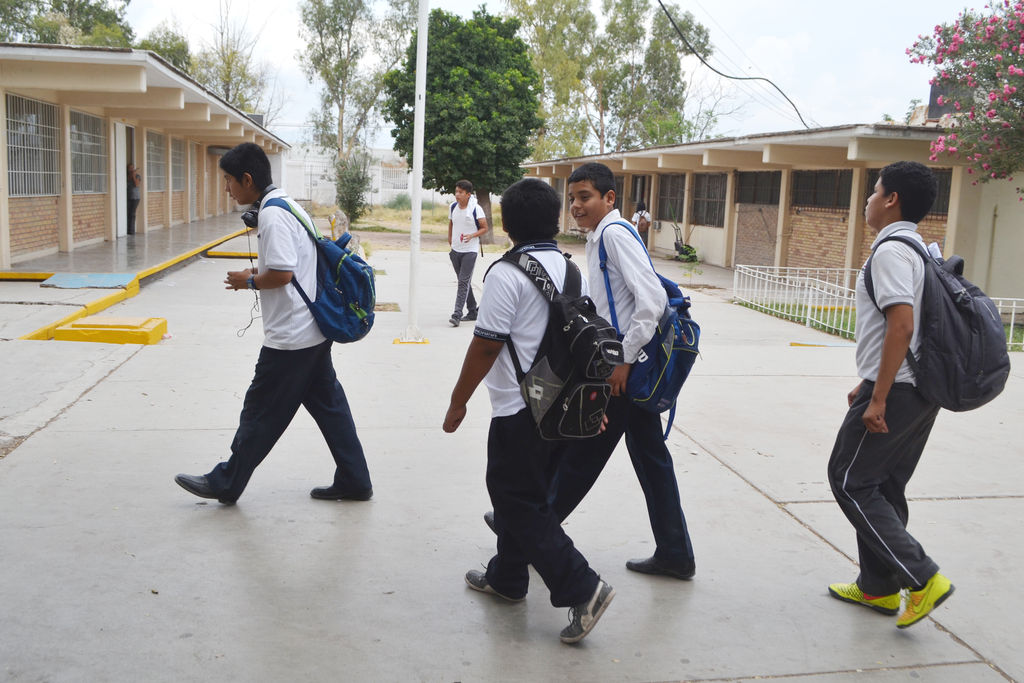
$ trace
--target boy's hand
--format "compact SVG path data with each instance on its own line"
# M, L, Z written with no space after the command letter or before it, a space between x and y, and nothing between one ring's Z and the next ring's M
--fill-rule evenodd
M631 367L631 363L626 363L616 367L607 381L611 387L611 396L617 396L624 395Z
M858 384L853 390L849 392L847 397L848 399L848 407L852 407L854 401L859 393L862 383L858 383Z
M247 280L253 273L249 268L241 271L229 271L224 282L227 285L225 289L231 289L238 290L247 288Z
M874 433L888 433L888 428L885 419L886 404L884 400L878 400L873 397L862 417L862 421L869 432Z
M467 414L467 409L465 405L458 406L451 404L448 409L443 425L443 431L447 433L451 433L455 432Z

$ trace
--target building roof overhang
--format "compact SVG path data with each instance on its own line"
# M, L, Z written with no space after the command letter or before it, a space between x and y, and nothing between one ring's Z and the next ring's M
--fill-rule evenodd
M737 170L818 169L878 166L899 160L910 160L932 165L941 165L930 160L930 145L941 129L931 127L878 124L853 124L839 126L717 139L577 157L523 163L531 175L543 177L568 177L573 169L587 162L598 161L607 165L615 172L650 173L684 173L690 171L717 172Z
M53 101L58 104L87 109L134 126L158 129L168 134L185 137L212 146L230 147L246 141L257 143L269 153L278 153L291 147L286 142L154 53L135 49L11 43L0 43L0 86L10 93Z

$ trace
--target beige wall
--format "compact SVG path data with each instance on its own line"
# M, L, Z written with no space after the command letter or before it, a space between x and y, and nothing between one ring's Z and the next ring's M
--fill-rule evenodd
M978 204L973 254L957 249L966 259L965 274L988 294L995 297L1024 298L1024 202L1019 201L1020 195L1016 192L1017 182L995 181L980 186L980 200Z

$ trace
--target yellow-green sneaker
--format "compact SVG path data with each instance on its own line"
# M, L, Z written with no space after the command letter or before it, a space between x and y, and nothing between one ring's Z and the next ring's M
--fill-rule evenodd
M895 615L899 612L900 604L900 593L895 593L890 595L867 598L856 583L837 583L829 585L829 593L835 598L842 601L863 605L882 614Z
M904 611L899 617L897 623L898 628L906 628L918 622L944 601L954 592L955 588L947 578L938 572L928 580L922 591L909 591Z

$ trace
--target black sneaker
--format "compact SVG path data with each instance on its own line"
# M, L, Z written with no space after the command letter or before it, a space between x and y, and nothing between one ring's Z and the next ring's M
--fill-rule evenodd
M475 311L468 312L463 316L461 318L462 321L477 321L477 311L473 310Z
M450 325L453 327L459 327L461 320L460 314L452 314L449 320Z
M465 580L468 586L475 590L497 596L511 602L519 602L524 600L525 596L513 597L502 594L489 585L487 581L485 572L478 570L469 570L465 576Z
M585 603L571 607L569 611L569 625L560 632L560 640L565 643L575 643L581 641L594 627L614 597L615 592L612 586L600 579L597 588L593 596Z
M495 527L494 511L486 511L483 516L485 523L491 531L495 534L497 534L496 525Z

